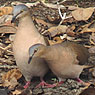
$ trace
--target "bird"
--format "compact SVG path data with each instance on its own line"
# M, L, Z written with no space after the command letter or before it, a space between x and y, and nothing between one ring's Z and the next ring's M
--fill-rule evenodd
M44 85L48 85L43 79L44 75L48 72L49 69L47 64L45 64L45 60L42 58L38 58L40 57L33 58L32 63L30 64L28 64L29 55L28 51L30 46L38 43L46 45L49 45L48 41L39 33L35 26L31 17L29 9L26 5L22 4L20 4L13 7L13 13L12 11L13 16L11 22L12 23L14 23L18 18L19 22L18 25L18 29L16 33L16 35L14 39L13 45L12 48L13 46L13 51L16 62L17 65L19 69L25 78L26 82L25 86L23 87L25 88L29 87L31 79L34 77L40 77L41 82L38 86Z
M64 42L56 44L50 46L46 46L42 44L38 44L32 45L29 49L29 56L30 56L28 61L29 65L30 63L31 62L33 58L38 57L43 58L46 62L51 70L57 77L60 81L59 84L62 84L63 83L63 79L71 78L76 79L80 82L83 82L79 77L81 73L84 68L88 68L90 67L89 65L85 65L88 60L89 56L89 52L88 52L87 48L86 48L82 45L78 44L74 42L73 42L68 41ZM51 87L55 87L55 84L51 86Z

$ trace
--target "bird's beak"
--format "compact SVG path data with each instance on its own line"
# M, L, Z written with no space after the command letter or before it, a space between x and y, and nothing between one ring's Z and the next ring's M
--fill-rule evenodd
M33 57L35 53L34 51L33 55L32 53L30 57L29 56L28 64L30 64L30 62L31 62Z
M32 59L32 55L31 57L29 57L28 63L29 65Z
M28 64L30 64L34 55L37 51L38 50L35 50L29 53L30 54L29 57Z
M14 15L11 21L11 23L14 23L16 19L17 15L15 17Z
M18 15L22 13L22 10L21 12L14 16L13 17L11 21L11 23L14 23Z

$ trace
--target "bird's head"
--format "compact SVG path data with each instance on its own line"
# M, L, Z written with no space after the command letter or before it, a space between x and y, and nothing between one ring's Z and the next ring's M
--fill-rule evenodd
M42 44L36 44L32 46L29 48L29 58L28 62L29 64L34 56L37 57L41 57L43 55L46 48L47 47Z
M16 19L21 18L28 14L29 13L29 9L26 5L22 4L20 4L13 7L13 13L12 11L13 17L11 21L12 24L15 20Z

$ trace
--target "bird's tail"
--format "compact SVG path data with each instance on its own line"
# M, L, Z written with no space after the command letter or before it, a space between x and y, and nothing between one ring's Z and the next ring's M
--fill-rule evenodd
M90 69L95 67L95 65L90 65L92 66L88 65L84 65L84 69Z

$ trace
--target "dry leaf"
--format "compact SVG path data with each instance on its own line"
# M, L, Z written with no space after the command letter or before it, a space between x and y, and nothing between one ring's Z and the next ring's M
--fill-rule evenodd
M6 80L10 81L11 79L15 77L16 79L17 80L21 78L22 76L21 72L17 69L13 69L9 71L4 75L2 77L2 81Z
M53 26L55 24L48 23L43 20L39 19L35 19L35 21L39 24L40 23L49 27Z
M94 45L95 45L95 33L92 33L90 36L90 43Z
M13 8L11 7L1 7L0 10L0 16L4 15L8 15L8 14L12 13Z
M3 82L3 86L5 87L9 87L9 89L11 89L15 87L17 84L18 86L18 84L17 80L14 76L10 81L6 80Z
M93 47L89 48L89 53L91 53L95 54L95 46L91 46Z
M50 45L53 45L58 43L62 43L62 40L55 41L53 40L48 40Z
M16 33L17 29L15 27L6 25L2 25L1 27L0 25L0 33Z
M86 33L95 32L95 28L85 28L79 33L83 34L81 33Z
M88 20L91 16L94 11L94 8L78 8L77 10L73 11L72 12L72 16L78 21L84 20Z
M22 93L22 91L20 90L16 90L12 92L13 94L14 95L18 95Z
M20 79L22 75L21 72L17 69L13 69L9 71L4 75L2 76L3 86L5 87L9 87L9 89L13 88L17 85L18 85L17 79L18 81L19 77Z
M12 43L14 41L15 35L16 34L13 34L9 36L9 39Z
M65 34L62 36L59 37L64 40L65 39L66 39L71 41L75 39L74 37L71 37L66 34Z
M70 11L78 9L80 7L76 6L72 6L68 5L70 6L65 6L69 9L67 10L72 10Z
M68 27L64 25L59 25L61 26L56 26L52 27L45 31L43 32L45 33L50 32L51 36L52 37L56 36L58 34L66 33L66 31Z
M75 25L74 25L70 27L68 27L67 32L66 32L68 36L70 36L74 37L75 35L74 28L75 30Z
M47 3L46 3L42 0L41 1L41 3L46 7L53 8L54 9L58 9L59 6L60 8L61 9L66 9L65 6L61 5L58 6L57 4Z

